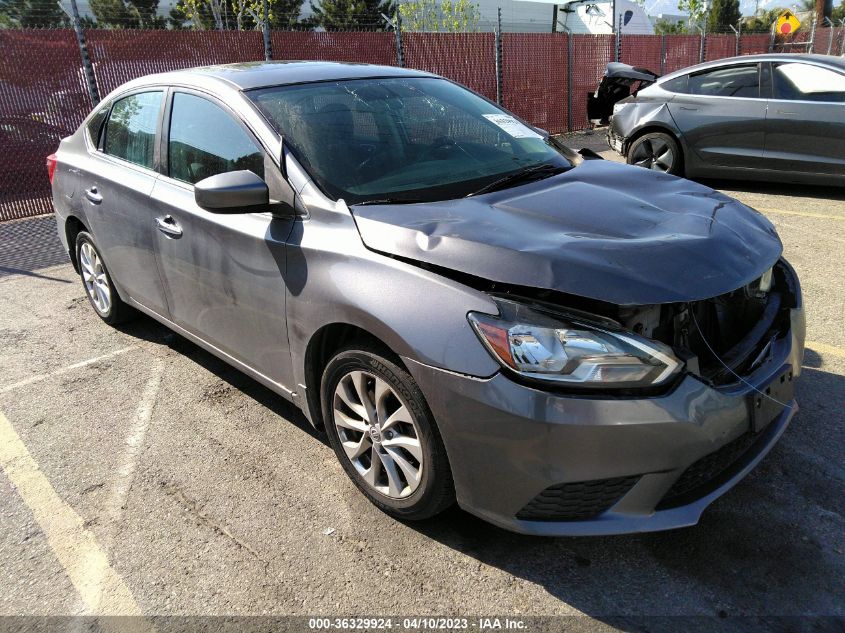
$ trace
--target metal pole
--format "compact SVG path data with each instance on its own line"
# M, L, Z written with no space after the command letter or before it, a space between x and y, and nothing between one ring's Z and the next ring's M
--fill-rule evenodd
M620 13L619 18L618 26L616 26L614 30L615 34L615 48L614 61L619 62L621 61L621 30L622 24L621 20L622 18Z
M769 53L774 53L776 34L776 21L772 25L771 29L769 49Z
M667 54L667 37L665 34L661 36L661 48L660 71L661 75L665 74L665 66Z
M567 40L567 88L566 92L567 98L567 131L573 131L572 95L573 89L573 76L574 54L574 45L572 32L566 32Z
M845 18L841 19L841 24L843 28L843 32L841 33L842 37L840 52L841 56L845 57Z
M829 22L830 26L828 30L828 42L827 55L831 54L832 47L835 31L833 22L826 18L824 19Z
M502 54L502 37L501 14L500 6L497 10L497 24L495 34L495 60L496 82L496 87L497 103L501 106L503 102L502 89L503 77Z
M816 29L816 17L814 16L812 21L810 39L808 45L807 53L813 53L814 42Z
M404 54L402 38L401 15L397 8L394 26L397 65L403 69L405 66Z
M559 7L556 3L553 7L552 33L557 32L558 16Z
M71 10L70 16L78 44L88 93L93 106L95 106L100 102L100 98L96 79L90 59L84 34L82 27L77 5L75 0L70 0ZM59 5L66 14L67 12L59 1Z
M265 61L268 61L272 60L272 47L270 33L269 10L269 4L268 0L262 0L263 10L263 35L264 39Z
M700 51L700 63L703 63L705 61L706 53L706 21L701 28Z

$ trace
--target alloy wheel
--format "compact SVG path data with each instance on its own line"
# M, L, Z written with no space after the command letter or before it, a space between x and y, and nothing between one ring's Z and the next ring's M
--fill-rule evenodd
M632 164L654 170L666 173L670 171L673 167L675 158L673 149L664 141L658 138L651 138L639 143L634 150L632 158Z
M368 486L383 495L396 499L408 497L418 488L422 480L424 461L419 430L409 409L385 380L367 372L355 370L344 375L338 383L333 398L333 418L340 441L346 455Z
M111 308L111 292L106 271L96 250L90 243L84 242L80 249L80 266L85 287L92 302L98 311L105 316Z

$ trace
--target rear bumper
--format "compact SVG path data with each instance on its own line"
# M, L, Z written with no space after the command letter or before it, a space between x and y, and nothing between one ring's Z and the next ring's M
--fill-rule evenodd
M704 509L738 482L772 449L798 410L794 399L757 435L751 432L749 394L764 387L790 369L798 376L803 356L804 316L801 308L792 310L792 332L776 341L770 361L746 378L749 384L731 389L711 387L688 374L667 395L645 398L577 397L550 393L517 383L500 373L486 380L459 375L404 359L426 396L440 428L453 471L458 501L462 508L508 530L533 535L599 535L663 530L696 524ZM669 504L666 496L683 475L726 455L732 459L715 473L705 473L706 480ZM556 490L564 490L565 507L575 510L576 520L532 520L524 518L557 496Z
M608 145L611 149L624 156L623 152L625 139L616 132L615 132L611 121L611 125L608 125L606 133L606 140Z

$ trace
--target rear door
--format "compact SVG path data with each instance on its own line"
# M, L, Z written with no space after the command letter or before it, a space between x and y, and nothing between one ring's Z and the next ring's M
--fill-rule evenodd
M766 124L764 156L767 168L785 171L805 173L836 174L845 177L845 73L826 67L798 61L772 64L772 83L773 93Z
M758 167L763 154L765 120L767 104L766 95L761 95L760 82L760 64L751 63L721 66L692 74L685 81L672 80L672 90L679 94L667 105L671 114L686 142L700 161L708 165L726 167Z
M98 145L79 170L81 202L85 209L85 217L113 279L122 291L136 301L161 314L167 314L166 302L155 259L153 236L154 217L149 197L158 176L156 169L158 160L157 139L164 99L164 89L147 89L122 96L114 101L104 125L93 142Z
M155 233L160 268L173 322L289 392L293 384L285 314L285 244L294 220L275 217L268 213L215 214L200 208L194 199L194 184L217 173L248 169L267 180L271 199L292 199L292 191L284 189L287 184L256 138L233 111L210 95L174 88L165 120L164 173L153 189L152 200L158 229Z

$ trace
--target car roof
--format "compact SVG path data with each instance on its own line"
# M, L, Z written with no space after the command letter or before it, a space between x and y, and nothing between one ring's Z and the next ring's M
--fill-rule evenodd
M801 61L825 65L841 70L845 70L845 59L829 55L798 53L768 53L725 58L691 66L667 74L660 78L659 84L673 78L702 70L740 63L749 63L765 61L797 62Z
M401 77L437 77L430 73L391 66L343 62L309 61L259 61L242 63L198 67L150 75L134 80L124 87L134 88L146 85L177 85L210 88L224 86L241 90L249 90L264 87L327 81L368 78Z

